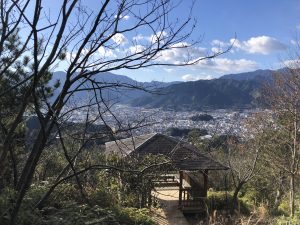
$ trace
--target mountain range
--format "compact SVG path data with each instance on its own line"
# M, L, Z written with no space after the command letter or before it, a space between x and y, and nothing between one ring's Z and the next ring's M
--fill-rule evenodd
M146 94L138 98L130 103L134 106L139 106L153 108L160 108L176 110L197 110L220 109L241 109L258 107L260 104L261 89L264 84L272 80L274 72L280 72L285 69L281 69L277 71L269 70L257 70L255 71L242 73L225 75L217 79L186 82L170 85L162 89L163 94L159 95L154 95Z
M259 70L248 72L233 74L229 74L221 76L219 79L229 79L236 80L240 81L253 80L260 82L267 80L270 80L268 79L272 78L272 74L277 71L269 70L261 70L261 69ZM279 69L278 72L279 72L283 69Z
M144 90L155 93L168 86L173 84L180 83L176 81L174 82L161 82L157 81L145 82L139 82L132 79L126 76L113 74L114 73L104 72L97 74L93 75L93 80L99 83L100 87L102 85L106 86L110 84L116 84L116 87L104 88L101 93L103 98L109 101L117 102L123 104L127 104L134 99L144 95L146 93ZM72 99L79 101L86 100L87 97L94 94L93 91L80 91L74 93ZM65 72L59 71L53 73L53 77L49 84L50 86L54 84L58 79L62 85L63 84L66 76ZM79 80L72 85L71 90L74 90L83 80ZM90 82L86 82L81 88L92 88L92 84ZM62 86L61 84L60 86L54 93L53 99L60 93Z
M138 82L126 76L118 75L106 72L94 76L94 81L105 83L112 83L125 84L127 87L105 89L102 94L106 100L112 100L119 103L151 108L159 108L179 110L192 110L215 109L244 108L249 108L256 107L258 103L257 99L260 97L260 90L263 84L272 78L272 74L276 71L268 70L258 70L250 72L225 75L217 79L192 81L188 82L159 82L155 81L149 82ZM63 84L65 75L64 72L55 72L53 76L53 80L59 79ZM79 99L83 99L89 94L85 91L75 93L74 98ZM157 94L144 92L142 89L147 89ZM135 89L129 87L136 86L141 89ZM86 87L91 87L91 84L85 84ZM59 88L56 92L59 93ZM78 82L74 87L80 83Z

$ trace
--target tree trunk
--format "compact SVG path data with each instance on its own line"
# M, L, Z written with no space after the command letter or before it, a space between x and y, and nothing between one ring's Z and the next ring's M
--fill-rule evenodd
M242 181L241 183L239 183L235 189L233 196L232 209L233 210L237 209L238 207L238 193L239 193L241 189L244 184Z
M47 129L44 134L41 128L40 130L34 145L23 169L21 175L17 184L16 189L18 193L11 215L11 220L10 224L15 225L20 207L24 197L32 181L33 176L35 171L35 169L40 158L42 152L46 144L47 140L54 125L53 121L49 122L51 121L49 116L45 122L46 125L50 122L49 127Z
M294 194L295 190L295 176L293 173L290 178L290 216L293 217L294 217L295 209L295 198Z
M274 200L274 205L273 209L276 211L277 211L280 204L283 196L284 194L283 186L284 184L285 177L280 177L280 183L276 193L275 202Z
M276 195L274 203L274 207L273 207L275 211L277 211L279 206L281 202L281 200L283 196L283 191L280 189L278 189L276 193Z
M208 185L208 170L204 170L203 177L204 182L203 180L203 186L204 192L202 196L205 197L207 197Z

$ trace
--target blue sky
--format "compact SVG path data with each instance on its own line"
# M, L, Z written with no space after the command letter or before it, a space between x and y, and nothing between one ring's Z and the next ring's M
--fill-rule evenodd
M235 46L232 51L215 59L211 65L193 66L183 68L169 67L164 67L152 68L135 71L121 71L121 73L141 81L158 80L163 81L184 80L207 79L219 77L224 74L251 71L257 69L275 69L281 66L281 61L289 59L289 50L294 48L292 43L300 29L300 1L296 0L253 0L249 1L233 0L224 0L220 1L212 0L197 0L194 6L193 15L197 20L197 26L193 35L195 38L204 35L202 42L200 46L209 50L215 47L226 46L236 34ZM181 4L175 13L178 15L188 11L189 4ZM191 1L184 1L185 3Z
M233 47L231 51L212 60L206 60L202 61L196 65L184 67L173 67L159 66L136 70L122 70L116 71L113 73L126 75L139 81L149 81L153 80L164 81L188 81L200 79L210 79L219 77L225 74L252 71L258 69L276 69L280 67L282 61L289 59L289 50L295 48L295 42L292 42L300 31L300 0L250 0L246 1L238 0L196 0L193 9L193 16L197 21L197 26L190 39L195 39L202 37L201 43L193 51L200 54L225 49L233 42L233 38L236 36ZM133 34L118 37L116 41L122 49L130 49L135 38L141 40L149 40L149 32L145 30L138 30ZM175 10L171 16L173 20L184 18L188 14L192 1L190 0L182 0L180 5ZM172 62L180 61L183 54L179 51L170 51L163 54L165 61ZM100 1L94 0L87 0L83 2L93 9L97 9ZM129 14L124 18L123 23L131 23L132 19ZM114 57L118 56L118 51L110 51L105 54ZM51 1L50 8L56 7L56 4ZM63 64L57 69L59 70L63 69Z

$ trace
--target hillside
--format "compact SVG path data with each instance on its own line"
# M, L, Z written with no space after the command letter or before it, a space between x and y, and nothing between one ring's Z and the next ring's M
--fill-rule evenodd
M164 94L160 95L151 95L143 96L135 100L132 104L134 106L139 106L159 108L158 107L179 110L196 110L209 109L232 108L249 108L255 106L255 100L259 94L259 90L261 83L254 80L245 80L241 81L229 79L216 79L212 80L202 80L171 85L163 89Z
M271 81L274 72L282 72L286 69L283 68L276 71L270 70L257 70L255 71L242 73L225 75L217 79L209 80L201 80L189 82L174 84L162 89L161 90L162 95L143 95L130 103L134 106L138 106L180 110L192 110L215 109L242 108L247 108L256 107L257 105L261 87L267 82Z
M218 79L231 79L241 81L247 80L251 80L262 81L267 80L271 78L274 71L270 70L258 70L254 71L235 74L230 74L224 75Z
M218 79L208 80L201 80L190 82L171 82L167 83L154 81L150 82L138 82L126 76L118 75L110 73L102 73L95 76L95 80L104 84L113 83L124 84L128 86L133 85L142 89L135 89L122 87L105 89L101 93L106 100L111 100L118 103L127 104L134 106L139 106L151 108L159 108L179 110L191 110L214 109L243 108L249 108L257 106L257 98L260 96L259 91L263 83L270 80L274 71L270 70L258 70L250 72L224 75ZM88 95L88 91L76 92L73 98L80 100L86 99ZM52 81L60 79L62 84L64 82L65 72L55 72ZM150 94L142 90L144 88L160 94ZM84 87L91 87L91 84L87 83ZM74 87L80 83L78 81ZM56 92L59 93L59 88Z
M105 73L100 73L93 76L93 79L103 85L112 84L119 84L119 87L115 88L114 87L102 89L102 95L106 100L126 104L130 101L138 97L142 96L147 93L141 89L149 90L155 92L159 91L161 89L173 84L179 83L181 82L160 82L156 81L148 82L139 82L132 79L126 76L114 74L107 72L103 72ZM63 84L65 80L65 72L57 71L59 72L54 72L52 80L50 81L50 85L54 84L56 80L60 80L60 83ZM79 101L85 100L88 96L88 91L75 92L73 98ZM62 85L55 91L53 98L57 96L61 89ZM71 89L73 89L80 84L81 80L80 80L74 84ZM91 83L87 82L84 85L85 88L92 87ZM138 89L134 88L130 88L130 86L134 87L138 87ZM125 86L127 87L122 87L122 85Z

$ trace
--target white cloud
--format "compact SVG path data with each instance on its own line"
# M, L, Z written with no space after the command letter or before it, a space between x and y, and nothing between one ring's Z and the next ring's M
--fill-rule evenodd
M130 18L130 16L128 15L126 15L122 17L122 19L127 20L131 19Z
M126 38L123 34L118 33L116 34L112 37L112 39L115 43L119 45L123 45L127 43L128 42Z
M164 39L168 36L167 32L163 31L160 31L156 32L156 33L149 36L145 36L141 34L136 35L138 36L133 37L133 40L138 41L145 40L151 43L158 43L156 42L164 43Z
M129 20L130 18L130 16L128 15L122 15L122 13L119 17L120 19ZM114 18L117 18L117 15L115 15Z
M212 46L211 50L213 53L217 53L227 50L232 44L229 42L224 42L220 40L215 39L215 40L212 41L211 44L213 47Z
M169 63L177 64L187 62L191 62L191 61L204 56L206 55L206 50L205 48L190 46L190 44L186 42L180 42L170 46L170 49L165 50L161 51L159 56L157 60L162 62Z
M255 53L267 55L268 54L274 53L274 52L286 50L287 46L276 39L268 36L259 36L257 37L253 37L246 41L243 41L242 43L237 40L235 44L236 47L240 48L245 51L251 53Z
M101 58L102 57L108 57L115 58L116 56L112 50L110 49L104 48L102 45L98 50L98 52Z
M172 68L163 68L166 72L170 73L174 71L174 69Z
M290 40L290 43L293 45L297 45L297 41L293 40Z
M138 34L138 35L133 37L133 40L137 41L145 39L145 36L144 36L140 34Z
M297 59L286 60L283 62L283 66L296 69L296 68L300 68L300 58L295 58Z
M213 53L218 53L223 51L223 49L218 47L212 47L211 50Z
M211 45L219 47L223 48L221 47L225 47L229 44L224 42L223 42L219 40L216 39L212 41L211 44Z
M293 40L290 40L291 45L298 46L296 47L300 46L300 40L296 39L291 39Z
M157 33L150 36L151 37L146 37L146 38L149 42L154 43L160 42L163 43L166 36L167 38L168 34L164 31L161 31L157 32Z
M216 58L212 59L207 59L199 61L195 66L199 69L207 69L215 71L224 72L228 73L228 72L232 73L249 71L253 70L258 69L258 64L254 61L245 59L241 59L233 60L226 58Z
M185 82L190 81L205 80L210 80L214 78L210 75L198 75L190 74L186 74L182 76L182 80L187 81Z
M67 60L71 60L70 61L74 59L77 55L77 52L71 52L73 53L69 52L66 52L66 56ZM80 54L80 57L83 57L87 55L90 51L88 49L84 48L84 50L83 48Z
M67 52L66 55L67 60L71 61L72 60L76 57L76 54L75 53L71 54L70 52Z
M135 54L143 52L146 48L145 47L145 46L140 45L134 45L136 46L131 46L127 49L127 53L128 52L132 54Z
M241 50L251 54L261 54L266 55L280 51L286 50L287 46L273 37L265 36L258 36L256 37L252 37L249 39L245 41L241 41L237 39L230 39L230 41L226 43L219 40L213 40L211 43L212 47L213 45L212 51L224 50L225 49L232 45L234 49Z

